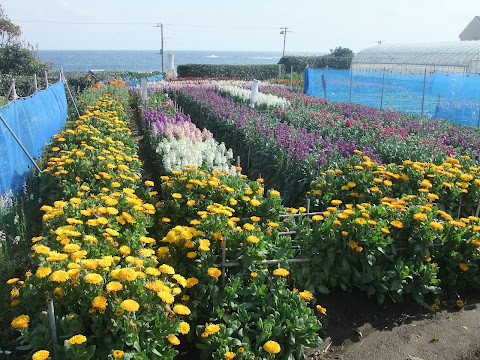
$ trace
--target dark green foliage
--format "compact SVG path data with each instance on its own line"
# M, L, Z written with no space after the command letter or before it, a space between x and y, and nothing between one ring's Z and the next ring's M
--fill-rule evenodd
M184 65L178 65L177 72L179 77L210 78L233 78L247 80L254 80L252 79L264 80L277 77L278 75L278 64L266 65L222 65L200 64L186 64ZM283 67L282 71L284 74L285 70Z
M284 64L289 73L292 65L293 67L293 72L303 72L306 67L315 68L324 68L327 66L333 69L349 69L354 55L353 51L347 48L338 47L330 51L330 53L322 56L285 56L280 59L279 64Z

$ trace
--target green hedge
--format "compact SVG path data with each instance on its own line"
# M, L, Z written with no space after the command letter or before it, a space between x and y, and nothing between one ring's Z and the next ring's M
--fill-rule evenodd
M223 65L201 64L186 64L184 65L178 65L177 72L179 77L210 78L234 78L248 80L256 79L263 80L274 78L278 76L278 64L264 65ZM285 73L285 68L282 66L282 73Z
M322 56L285 56L280 59L279 63L285 66L287 71L290 72L291 66L293 66L293 72L303 72L308 65L311 68L324 68L327 66L333 69L349 69L353 56L341 57L329 55L324 55Z

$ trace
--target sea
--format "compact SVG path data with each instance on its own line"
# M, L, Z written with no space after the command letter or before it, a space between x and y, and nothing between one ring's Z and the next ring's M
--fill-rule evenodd
M126 71L145 72L160 71L162 68L162 57L160 51L150 50L38 50L37 54L40 60L44 62L48 61L52 63L52 70L59 70L62 68L67 73L94 71ZM282 56L282 52L260 51L195 51L185 50L169 51L165 50L163 62L165 71L169 66L169 54L173 53L174 63L175 67L182 64L217 64L240 65L267 64L277 64ZM315 55L314 53L302 52L288 53L284 55L306 56Z

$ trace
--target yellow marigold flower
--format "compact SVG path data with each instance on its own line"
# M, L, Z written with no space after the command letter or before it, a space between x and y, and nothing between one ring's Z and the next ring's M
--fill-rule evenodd
M321 306L322 305L317 305L316 308L318 311L324 315L327 315L327 309Z
M258 273L256 272L251 272L250 276L253 278L256 278L258 275Z
M430 193L426 195L426 198L429 200L437 200L439 199L438 195L431 193Z
M338 205L342 204L342 201L340 200L333 200L332 199L331 204L335 206L340 206Z
M275 190L271 190L270 192L270 196L271 195L274 197L278 197L280 196L280 192Z
M89 273L91 274L87 274L84 279L85 281L86 282L92 284L99 284L103 279L101 275L96 273Z
M235 358L236 354L232 352L226 352L224 355L225 359L229 360L233 360L231 359Z
M190 221L190 224L194 226L201 224L201 223L198 219L194 219Z
M72 337L68 340L70 345L79 345L87 341L87 338L83 335L79 334L81 335L76 335Z
M39 267L36 272L36 276L39 278L43 278L46 277L51 274L52 271L50 267Z
M11 307L15 307L19 305L21 302L19 299L16 299L11 302Z
M127 246L123 245L125 246L121 246L118 250L119 253L123 255L129 255L131 253L131 249Z
M479 247L480 247L480 240L472 240L472 245Z
M182 195L178 193L173 193L171 196L176 199L181 199L182 197Z
M460 263L459 266L460 269L465 272L469 270L468 264L467 266L465 263Z
M171 274L171 275L175 274L175 271L173 267L169 265L165 264L162 264L159 268L160 271L165 274Z
M215 278L219 277L221 275L221 271L217 268L213 267L209 267L207 271L207 275L208 275Z
M67 252L74 252L80 250L80 245L71 243L64 245L64 251Z
M198 284L198 282L199 282L197 278L188 278L187 281L187 286L185 287L190 288Z
M366 224L366 220L362 217L363 218L357 218L355 219L355 223L359 224L360 225L364 225Z
M113 353L113 357L116 359L122 358L124 354L124 352L120 350L114 350Z
M243 226L244 229L250 231L255 230L255 226L254 225L249 223L245 223Z
M255 207L260 205L260 201L257 199L255 198L251 200L250 203L252 206L256 206Z
M437 222L430 222L430 227L432 227L434 229L439 230L443 230L443 225Z
M69 276L67 272L62 270L56 270L58 271L54 271L50 276L50 280L56 282L64 282L69 279Z
M96 296L92 302L92 306L100 310L100 311L104 311L106 309L107 305L107 300L105 297L101 296Z
M46 350L40 350L36 352L32 355L32 360L45 360L50 356L50 352Z
M106 286L106 290L109 292L112 292L119 291L123 289L123 284L120 284L122 283L115 281L111 281L113 282L109 282Z
M307 290L305 290L299 293L300 298L304 300L309 301L313 299L313 294Z
M277 342L273 341L269 340L271 341L267 341L263 346L264 350L269 353L272 354L276 354L280 352L281 351L281 347L280 346Z
M459 309L462 309L464 306L464 302L460 299L456 301L456 304Z
M139 307L139 305L135 300L129 299L125 299L120 305L123 310L128 311L134 312L138 311Z
M146 275L157 276L161 274L160 270L157 269L152 267L147 267L145 270Z
M397 228L403 228L403 223L401 221L395 220L391 222L391 225Z
M278 268L273 271L273 275L285 277L289 275L290 273L289 271L283 268Z
M196 257L197 257L197 253L193 251L192 252L188 252L187 255L188 258L192 259Z
M184 335L189 333L190 329L190 325L187 323L182 321L179 325L180 331L180 333Z
M331 223L335 226L341 226L341 222L339 220L335 220Z
M27 315L20 315L12 320L11 325L13 327L19 329L24 328L28 328L28 324L30 320L30 317Z
M174 302L174 296L170 293L166 291L158 291L157 294L158 297L164 302L168 304L170 304Z
M6 284L10 285L13 284L17 283L20 279L18 278L14 278L7 280Z
M381 228L381 230L384 234L388 234L391 232L389 230L385 228Z
M256 216L252 216L249 218L253 221L251 222L256 222L260 221L260 217Z
M187 281L182 275L176 274L171 277L175 280L176 280L177 283L183 287L186 287L187 285Z
M187 306L180 304L176 304L173 308L173 312L180 315L190 315L191 311L190 310Z
M218 325L214 324L209 324L205 329L205 333L209 334L207 335L212 335L216 333L220 330L220 327Z
M169 342L173 345L178 345L180 344L180 340L174 335L169 335L167 338Z
M384 184L389 187L393 185L393 183L391 182L392 181L387 180L383 181Z
M418 213L414 214L413 218L418 221L425 221L427 219L427 215L423 213Z
M253 236L248 236L247 239L248 242L253 243L257 243L259 242L259 238L255 236L251 235Z

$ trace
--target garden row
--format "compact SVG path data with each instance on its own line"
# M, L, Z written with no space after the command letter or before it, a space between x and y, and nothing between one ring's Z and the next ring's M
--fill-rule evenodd
M188 325L185 321L190 309L180 300L188 281L169 266L159 264L151 245L156 241L148 236L147 227L153 224L154 206L138 197L141 163L136 152L136 146L130 138L129 122L122 102L129 103L125 88L110 86L90 90L88 98L97 100L85 106L85 111L75 123L58 134L48 146L44 155L42 181L45 191L41 196L49 201L43 207L43 227L41 233L32 239L31 270L26 273L24 279L14 278L7 281L11 288L12 308L16 315L11 324L21 332L19 350L29 350L33 359L45 359L56 353L64 359L120 358L135 359L171 358L178 352L173 349L177 333L184 332ZM52 343L51 328L47 314L47 299L53 299L59 343L55 350ZM155 289L157 282L168 289L175 300L175 305L160 300ZM169 312L164 308L167 304L173 305Z

